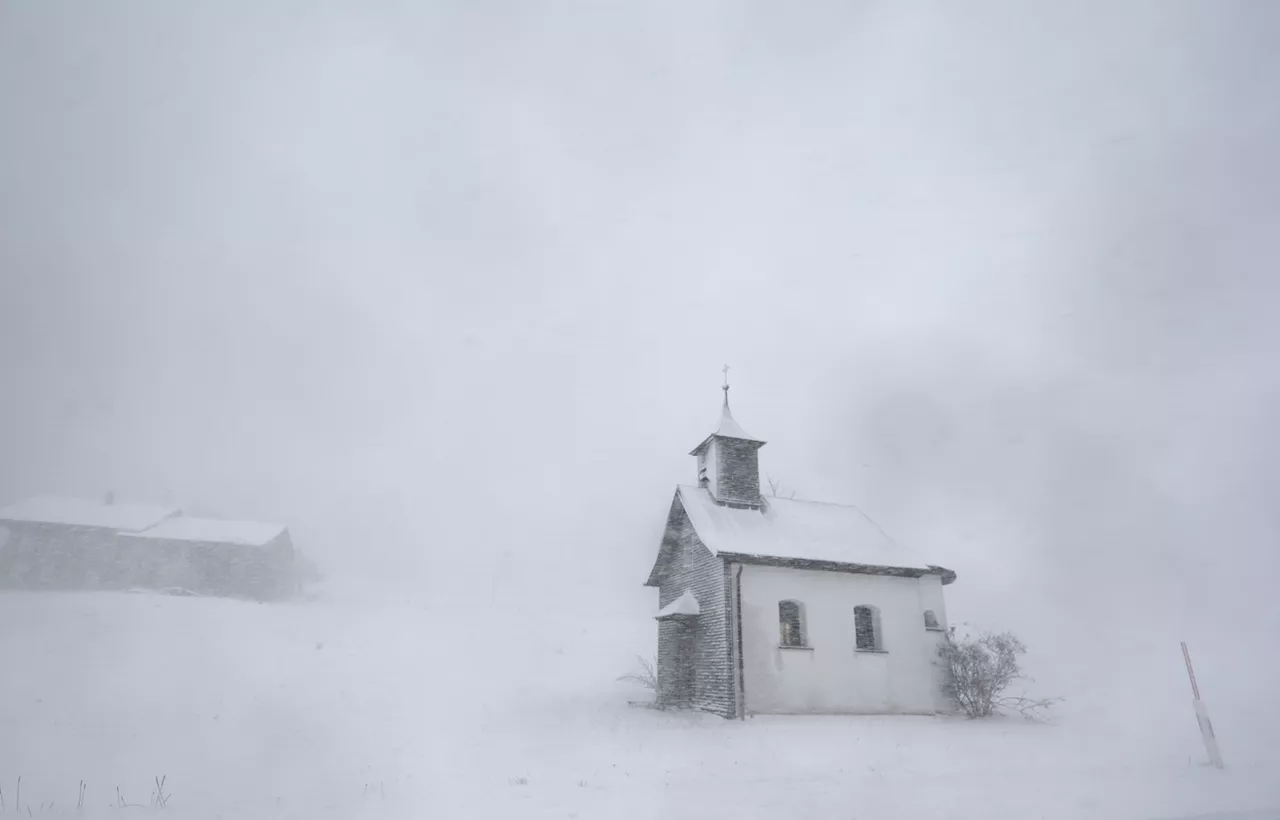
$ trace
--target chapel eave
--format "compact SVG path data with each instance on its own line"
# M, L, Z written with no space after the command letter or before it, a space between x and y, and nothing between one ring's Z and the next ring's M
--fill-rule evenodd
M917 578L929 575L940 575L944 586L955 582L957 574L954 570L932 565L927 569L916 567L899 567L797 558L788 558L737 553L723 551L717 554L726 562L781 567L795 569L897 577Z
M700 455L709 445L712 440L717 438L731 440L747 442L753 445L757 448L764 446L767 442L753 438L745 438L717 433L712 433L705 438L699 445L689 452L689 455L694 456Z

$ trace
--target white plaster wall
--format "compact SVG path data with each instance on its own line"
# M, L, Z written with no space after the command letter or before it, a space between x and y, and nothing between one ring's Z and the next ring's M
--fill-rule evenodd
M940 629L945 630L948 625L941 576L931 575L917 579L921 616L923 623L923 611L932 609L938 620Z
M938 651L945 638L945 631L949 625L946 614L943 587L940 576L928 576L918 579L919 598L922 617L925 610L933 610L939 625L937 631L926 631L926 638L933 668L934 687L933 692L935 712L954 712L955 705L948 700L943 693L943 685L945 681L945 670L937 656Z
M743 692L746 713L934 713L942 703L937 693L936 643L940 634L924 628L923 609L932 608L944 624L940 578L924 579L931 588L926 593L919 579L747 565L741 576L743 643ZM778 601L791 599L804 603L808 647L803 650L779 647ZM860 652L855 649L854 607L861 604L879 607L883 652Z

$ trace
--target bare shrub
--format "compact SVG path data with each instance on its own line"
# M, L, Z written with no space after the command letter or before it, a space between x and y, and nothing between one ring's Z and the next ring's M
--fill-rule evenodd
M1009 695L1005 693L1016 680L1028 680L1021 670L1020 659L1027 651L1025 645L1011 632L967 634L957 637L955 627L950 627L939 649L939 656L947 672L943 690L969 718L987 717L1001 711L1014 711L1029 719L1040 719L1060 698L1030 698L1023 695Z
M637 670L619 677L618 681L637 683L652 691L657 691L656 663L641 656L637 656Z
M167 781L167 774L163 777L155 777L156 791L152 794L151 803L152 808L166 808L171 795L166 794L164 791L165 782Z
M766 474L766 481L769 488L771 496L777 498L794 499L796 494L794 490L791 490L785 487L780 479L775 479L770 475Z

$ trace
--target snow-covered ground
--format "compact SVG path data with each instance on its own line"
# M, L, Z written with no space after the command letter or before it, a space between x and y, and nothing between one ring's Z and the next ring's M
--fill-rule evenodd
M1058 691L1070 698L1052 725L934 718L758 718L739 723L696 714L666 714L627 706L645 693L615 681L652 642L651 620L589 609L550 616L386 598L376 604L338 597L307 604L271 605L141 594L8 594L0 595L0 787L11 812L20 775L22 806L70 808L84 779L88 809L107 811L119 788L128 803L149 803L156 775L166 775L171 813L183 817L342 816L485 818L893 818L1162 818L1280 806L1279 759L1269 742L1280 722L1258 691L1222 691L1209 663L1202 678L1212 705L1228 770L1206 768L1178 658L1163 647L1132 645L1130 663L1093 668L1065 663L1051 671Z

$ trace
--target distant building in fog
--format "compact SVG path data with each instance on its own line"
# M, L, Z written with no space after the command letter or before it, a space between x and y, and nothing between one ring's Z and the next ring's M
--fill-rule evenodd
M943 588L957 578L953 571L925 563L898 545L857 507L761 495L757 452L766 443L747 434L730 415L727 382L720 425L690 453L697 458L697 484L677 486L658 555L646 584L659 588L657 695L660 705L701 709L729 717L775 713L932 713L952 709L942 693L942 671L936 654L947 625Z
M185 517L177 508L152 505L114 504L109 496L102 501L47 497L35 498L0 509L0 588L20 589L115 590L140 588L263 600L285 596L294 590L294 550L288 530L282 525Z

